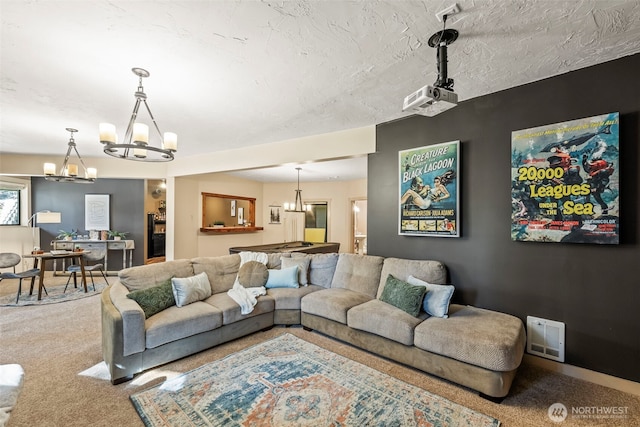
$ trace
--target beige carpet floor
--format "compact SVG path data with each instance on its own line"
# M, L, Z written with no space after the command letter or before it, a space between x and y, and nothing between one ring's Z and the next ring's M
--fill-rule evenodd
M171 363L137 376L133 381L114 386L107 380L99 377L101 362L100 297L96 295L85 299L41 306L17 307L0 307L0 364L19 363L25 370L24 387L9 421L8 427L85 426L143 426L129 399L130 394L161 382L164 378L181 373L286 332L352 359L462 405L499 419L504 426L640 426L640 397L593 384L532 366L522 365L509 395L500 405L481 398L473 391L387 360L314 332L308 332L298 327L276 327L269 331L255 334ZM564 422L557 424L551 421L547 414L549 406L557 402L563 403L567 408L606 407L626 408L626 418L580 418L570 415ZM15 292L15 287L7 280L0 283L0 295ZM47 281L52 284L63 279L47 277Z

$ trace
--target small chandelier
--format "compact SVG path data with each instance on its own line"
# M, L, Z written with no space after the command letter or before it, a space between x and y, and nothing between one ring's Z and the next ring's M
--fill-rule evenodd
M67 128L65 129L71 133L68 145L68 149L59 173L56 175L56 163L44 163L44 174L46 180L60 182L86 183L87 184L94 183L97 177L97 168L87 168L78 152L73 135L78 130L71 128ZM73 149L84 170L84 177L78 175L78 164L69 163L70 156Z
M300 187L300 172L301 168L297 167L296 169L298 173L297 184L297 189L294 191L296 192L295 203L284 203L284 210L287 212L303 212L312 210L310 205L303 205Z
M147 103L147 98L142 85L142 79L150 76L149 72L141 68L132 68L132 72L139 77L138 89L134 94L136 101L124 138L124 143L118 143L115 125L108 123L99 123L100 142L104 145L104 153L117 158L139 161L156 162L170 161L174 159L174 154L177 150L177 134L169 132L162 133L159 128ZM145 124L136 122L138 111L142 101L160 138L161 144L160 148L149 145L149 126Z

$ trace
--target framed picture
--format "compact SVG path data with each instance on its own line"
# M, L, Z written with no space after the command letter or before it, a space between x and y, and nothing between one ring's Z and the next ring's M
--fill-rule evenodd
M272 224L281 224L281 206L279 205L270 205L269 208L270 217L269 218L269 223Z
M85 230L110 230L109 203L109 195L89 194L85 194Z
M243 225L244 223L244 209L243 207L239 207L238 209L237 207L237 224L239 225Z
M460 141L454 141L399 151L399 234L411 236L460 237L459 208L459 150Z
M231 209L230 213L231 217L235 217L236 215L236 200L231 200Z
M526 129L512 132L511 161L511 238L515 241L609 244L619 244L619 207L619 113L615 112L597 116Z

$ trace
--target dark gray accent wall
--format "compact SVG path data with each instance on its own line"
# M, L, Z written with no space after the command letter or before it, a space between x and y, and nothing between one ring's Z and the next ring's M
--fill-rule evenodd
M435 117L414 116L377 126L377 152L368 157L368 252L373 255L439 260L448 265L451 283L456 287L454 302L468 304L513 314L526 321L527 314L563 322L566 326L566 363L640 382L640 249L638 232L640 105L640 53L632 56L463 102L455 108ZM511 214L510 191L511 131L609 113L620 112L620 245L608 245L513 242L510 234ZM453 140L461 140L461 238L398 236L398 151Z
M128 232L126 239L135 240L133 264L140 265L144 263L144 223L145 219L144 204L144 180L136 179L98 179L94 184L82 184L51 182L35 176L32 180L32 200L33 212L48 210L61 213L62 224L37 224L41 229L41 236L40 247L46 250L51 248L50 242L55 239L60 230L80 230L80 233L89 233L84 229L85 221L85 194L110 194L110 229ZM122 257L120 252L111 251L109 255L109 271L122 269Z

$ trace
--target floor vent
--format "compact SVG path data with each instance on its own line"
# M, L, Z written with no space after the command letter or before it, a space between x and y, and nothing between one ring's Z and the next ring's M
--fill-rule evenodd
M529 316L527 316L527 352L536 355L564 363L565 355L565 323Z

